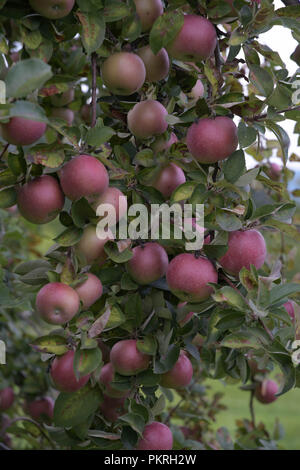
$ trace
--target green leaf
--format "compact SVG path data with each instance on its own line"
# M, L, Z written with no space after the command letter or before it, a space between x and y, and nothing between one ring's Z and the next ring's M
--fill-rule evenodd
M63 336L55 335L47 335L36 339L31 345L34 349L41 353L45 353L58 355L62 355L68 351L67 340Z
M104 249L110 259L116 263L124 263L128 261L132 258L133 254L132 251L127 248L123 251L120 252L117 243L112 241L109 241L105 243Z
M231 154L230 156L225 162L223 167L224 175L227 181L231 183L235 183L244 172L246 169L245 156L243 151L242 150L238 150Z
M212 295L213 299L217 302L225 302L229 304L231 306L238 309L239 310L244 311L248 309L248 307L245 301L242 296L237 291L232 288L228 286L225 286L220 289L214 294Z
M238 217L233 214L229 212L223 211L219 211L216 217L216 221L221 228L226 231L230 232L238 230L242 228L242 224Z
M100 391L97 387L93 388L89 385L88 385L75 392L69 393L61 392L55 402L54 413L54 422L57 426L68 427L72 427L84 422L87 418L95 412L101 403L102 395Z
M112 136L116 134L116 132L110 127L105 126L99 127L96 126L88 131L86 138L86 141L89 145L97 147L105 143L109 142Z
M131 12L129 7L124 3L120 1L116 0L110 0L106 2L103 12L105 22L112 22L120 20L130 15Z
M157 349L157 343L156 339L152 336L148 336L141 340L138 340L137 343L137 349L141 352L145 354L151 355L155 356Z
M73 226L68 228L62 233L53 240L61 246L67 247L75 245L80 239L83 233L83 229Z
M290 144L290 140L288 135L286 131L280 126L274 122L268 119L265 121L265 125L274 133L278 140L281 148L285 163L288 159L288 152Z
M187 182L182 184L176 188L172 194L171 199L172 203L181 201L189 199L192 195L198 183L194 181L190 181L192 182Z
M79 372L79 377L82 377L91 373L101 364L102 360L102 354L100 348L96 347L98 348L91 349L77 350L75 354L74 361L74 366L75 372Z
M175 11L165 13L157 18L151 30L149 40L150 46L154 54L157 54L160 50L168 44L173 41L183 25L184 20L184 16L181 12Z
M273 79L270 73L265 69L257 65L250 65L250 79L251 83L255 86L262 95L267 97L270 96L273 90L274 86Z
M180 347L177 345L174 344L170 345L166 354L167 355L161 356L159 360L155 360L154 369L154 373L157 374L162 374L169 371L174 366L177 361L179 357L180 351Z
M82 26L82 32L81 37L83 45L86 51L89 55L96 51L102 44L104 40L105 36L105 21L103 15L97 14L93 12L89 12L85 13L81 12L77 12L76 15L77 15Z
M61 145L56 142L50 145L44 144L40 144L30 148L27 154L27 159L32 162L39 165L39 164L49 168L58 168L64 161L65 155L64 150Z
M16 204L17 200L17 194L15 188L11 187L11 188L4 189L0 191L0 208L3 209L11 207Z
M96 217L96 214L94 210L85 198L82 198L72 204L71 212L74 223L77 227L84 227L90 220L91 219Z
M145 422L143 418L139 415L135 413L127 413L119 418L119 420L123 421L131 426L131 428L135 430L141 437L146 423Z
M254 127L248 126L242 121L240 121L238 128L238 136L240 147L244 148L248 147L253 144L256 140L257 136L257 131Z
M17 98L24 97L43 86L45 82L52 77L51 67L42 60L36 58L32 58L17 62L8 71L6 78L6 89L7 97L12 98Z
M221 346L226 347L233 349L250 348L256 349L260 349L261 348L261 344L257 337L246 332L245 333L243 332L244 333L231 334L227 335L221 342Z
M295 293L299 293L300 291L300 284L293 283L289 283L273 287L270 293L270 305L274 305L275 304L283 299L287 298L291 295Z
M108 320L105 326L105 331L110 330L116 328L121 325L126 321L125 315L124 314L118 305L113 305L111 308L111 312Z

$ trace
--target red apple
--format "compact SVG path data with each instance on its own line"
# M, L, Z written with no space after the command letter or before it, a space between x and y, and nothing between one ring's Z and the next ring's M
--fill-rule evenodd
M174 143L178 142L178 139L175 133L172 132L170 137L167 141L161 137L158 137L155 141L151 146L154 152L162 152L168 150L173 144Z
M113 423L113 422L117 421L117 419L125 413L124 405L125 401L125 398L116 398L110 397L104 394L103 397L103 401L100 406L100 410L105 419Z
M76 0L29 0L31 7L38 13L46 18L54 20L62 18L66 16L70 13L74 6Z
M8 410L13 404L15 398L13 389L11 387L7 387L0 390L0 412Z
M45 398L37 399L35 400L30 402L26 402L25 406L25 410L34 420L38 421L42 420L43 422L46 418L46 421L52 421L53 417L54 405L54 400L50 397L43 397Z
M58 107L62 107L67 105L71 103L74 99L75 93L74 88L70 88L70 89L62 93L51 96L51 101L52 105Z
M162 194L167 200L171 196L173 192L177 187L186 182L185 175L183 171L179 166L174 163L170 163L162 169L157 178L151 185L153 187L162 193Z
M138 103L129 111L127 119L128 123L128 127L131 133L136 137L140 139L146 139L158 135L163 134L167 130L168 126L165 118L168 114L167 110L162 104L157 101L153 100L146 100Z
M144 63L138 55L130 52L116 52L104 61L101 70L102 79L105 85L113 94L127 96L125 95L130 95L138 91L144 84L146 76L146 71Z
M75 352L71 350L61 356L55 358L52 364L50 374L52 379L55 386L59 391L68 392L74 392L85 386L89 380L90 374L82 377L78 380L75 375L74 368L74 358Z
M137 348L137 341L132 339L133 340L123 340L116 343L113 347L110 354L110 361L116 372L122 375L128 376L135 375L147 369L149 365L150 360L150 356L140 352Z
M1 130L3 139L9 143L14 145L25 146L30 145L38 141L44 134L46 130L46 123L40 121L36 121L22 117L11 117L8 123L1 124Z
M101 384L103 384L105 388L105 394L110 397L116 398L120 398L128 396L128 390L122 391L115 388L110 384L114 381L114 377L115 371L113 366L110 362L108 363L102 367L99 380Z
M108 173L104 165L95 157L88 155L81 155L73 158L64 165L60 171L60 180L63 191L67 197L73 201L84 197L91 198L91 200L103 193L107 190L109 181Z
M91 273L87 273L88 278L82 284L78 285L75 289L79 297L79 298L83 305L83 308L87 310L90 307L102 296L103 290L102 283L98 277Z
M228 249L225 255L220 258L219 262L223 268L229 273L238 277L240 270L244 267L249 270L252 263L257 269L261 268L265 261L266 257L266 246L265 241L261 233L256 230L247 230L245 231L234 231L229 234L228 245Z
M69 286L65 284L57 282L47 283L38 293L36 300L36 307L37 311L45 322L56 325L62 325L68 322L78 313L80 306L80 301L77 292Z
M97 212L97 208L103 204L109 204L113 207L115 212L115 216L108 216L108 226L112 226L116 224L127 212L127 199L125 195L117 188L113 187L109 187L101 196L97 198L93 204L93 206L97 213L97 215L100 215L100 212Z
M212 287L208 286L208 282L217 283L218 277L217 272L211 262L204 258L196 258L193 254L187 253L182 254L178 255L170 262L166 276L169 287L173 294L183 301L194 302L200 302L207 299L213 291Z
M148 31L152 26L158 17L163 14L163 5L161 0L134 0L135 5L137 14L141 22L142 27L142 31Z
M35 224L42 224L47 223L55 219L59 213L63 208L65 199L64 195L56 179L49 175L43 175L32 180L17 189L17 204L21 215L27 220Z
M147 285L159 279L164 276L168 267L168 256L164 248L159 244L155 242L150 242L143 245L133 248L133 257L127 262L127 270L133 279L138 283L142 285Z
M277 398L276 394L278 393L279 389L278 385L275 381L266 379L261 383L257 384L255 391L255 396L257 400L264 404L268 404L274 402Z
M115 238L110 230L102 234L104 235L98 238L97 233L96 226L90 225L85 228L82 236L78 243L76 244L75 249L78 255L82 256L88 265L95 263L101 265L107 260L107 256L104 250L104 246L107 241Z
M167 45L167 49L170 55L175 59L186 61L199 61L204 60L212 56L217 44L217 37L215 29L212 23L202 16L194 15L184 15L184 23L181 29L173 41Z
M152 423L145 426L142 437L138 443L137 450L172 450L173 446L173 438L172 433L169 427L162 423L153 421Z
M238 144L237 128L234 122L229 118L225 116L218 116L215 118L204 118L193 124L189 129L187 135L187 144L189 152L201 163L214 163L225 159L231 155L237 148Z
M291 319L293 320L291 321L295 321L295 311L293 302L289 300L283 305Z
M56 108L52 108L50 115L51 117L60 119L66 122L67 126L72 126L74 119L75 116L73 111L70 109L68 108L58 107Z
M144 63L146 71L146 81L151 82L157 82L164 79L168 76L170 67L170 63L169 58L167 51L163 48L156 54L153 53L150 46L148 45L138 49L137 53Z
M186 355L184 351L181 351L179 357L177 361L171 370L161 375L160 383L163 387L167 388L178 389L188 386L191 382L193 375L193 368L190 360Z

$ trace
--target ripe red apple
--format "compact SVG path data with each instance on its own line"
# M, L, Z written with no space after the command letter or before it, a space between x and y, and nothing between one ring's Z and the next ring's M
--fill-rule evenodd
M154 152L162 152L168 150L173 144L174 143L178 142L178 139L175 133L172 132L170 137L169 140L166 141L163 137L158 137L151 146Z
M51 101L52 105L60 108L69 104L74 100L75 93L74 88L70 88L70 89L62 93L51 96Z
M228 245L228 249L224 256L220 258L219 262L223 268L229 273L238 277L240 270L244 267L249 270L252 263L257 269L261 268L265 261L266 255L266 246L265 241L261 233L256 230L247 230L245 231L234 231L229 234Z
M91 273L87 273L88 279L78 286L75 289L79 297L79 298L83 305L83 307L86 311L90 307L102 296L103 290L102 283L98 277Z
M164 248L159 244L155 242L150 242L143 245L133 248L133 257L127 262L127 270L131 276L138 284L145 285L149 284L159 279L164 276L168 267L168 256Z
M279 164L275 163L270 163L270 165L268 169L267 168L266 173L269 177L271 179L275 181L279 181L282 173L282 168Z
M277 383L275 381L266 379L261 383L257 384L255 391L255 396L257 400L264 404L268 404L274 402L277 398L276 393L278 393L279 388Z
M117 419L125 413L124 405L125 399L125 397L121 398L116 398L110 397L104 394L103 397L103 401L100 405L100 410L105 419L113 423L113 422L117 421Z
M160 383L163 387L167 388L178 389L183 388L189 385L192 379L193 375L193 369L192 364L188 357L186 356L185 352L181 350L179 357L177 361L171 370L161 375Z
M102 204L109 204L114 207L115 211L115 217L108 217L108 226L112 226L116 224L127 212L127 199L125 195L117 188L113 187L109 187L101 196L97 198L93 204L93 208L97 211L97 208ZM99 215L99 213L96 214Z
M13 404L15 398L13 389L11 387L7 387L0 390L0 412L8 410Z
M41 15L49 19L53 19L53 20L62 18L66 16L70 13L74 6L75 0L29 0L29 2L32 8Z
M295 311L293 302L289 300L283 305L285 308L288 314L292 320L293 322L295 319Z
M202 98L204 95L205 89L204 91L204 86L201 80L199 78L196 83L192 89L190 95L191 93L192 98L197 99Z
M135 375L147 369L149 365L150 360L150 356L140 352L137 348L137 341L132 339L130 340L123 340L116 343L113 347L110 354L110 361L116 372L122 375L128 376Z
M181 29L173 41L167 45L167 49L170 55L175 59L186 61L199 61L207 59L213 54L217 44L217 37L215 29L212 23L203 17L196 15L185 15L184 19L184 23Z
M187 253L179 254L170 262L166 276L168 285L173 294L183 301L194 302L200 302L207 299L213 291L212 287L207 285L208 282L217 283L218 277L217 272L211 262L204 258L196 258L193 254Z
M51 369L50 374L52 379L55 386L59 391L68 392L74 392L85 386L89 380L90 374L82 377L78 380L75 375L74 368L74 358L75 352L71 350L62 356L56 357L51 365Z
M173 438L172 433L169 427L162 423L153 421L152 423L145 426L142 437L138 443L137 450L172 450L173 444Z
M135 5L137 14L141 22L142 27L142 31L148 31L152 26L158 17L163 14L163 5L161 0L134 0Z
M42 421L47 420L45 421L51 422L53 418L54 404L54 400L50 397L42 397L44 398L34 400L30 402L26 402L25 406L25 410L34 420L38 421Z
M146 81L151 82L157 82L166 78L169 72L170 64L169 57L167 51L163 48L156 54L153 53L150 46L148 45L138 49L137 53L144 63L146 71Z
M136 137L140 139L146 139L153 136L162 134L167 130L168 126L165 118L168 114L167 110L162 104L157 101L153 100L146 100L138 103L129 111L127 119L129 131Z
M234 122L229 118L225 116L218 116L215 118L203 118L191 125L187 133L187 144L189 152L201 163L214 163L225 159L231 155L237 148L238 144L237 128Z
M117 398L122 398L128 396L128 392L129 390L122 391L115 388L110 384L114 381L114 377L115 371L113 366L110 362L108 363L102 367L99 380L101 384L103 384L105 388L105 394L110 397Z
M101 73L104 84L113 94L126 96L137 92L144 84L146 76L146 71L144 63L138 55L128 52L119 52L115 53L105 60L102 66Z
M80 301L77 292L69 286L65 284L57 282L47 283L38 293L36 300L36 307L37 311L45 322L56 325L62 325L68 322L78 313L80 306Z
M91 200L106 191L108 187L109 179L107 171L104 165L94 157L89 155L81 155L73 158L64 165L60 171L59 177L63 191L68 198L74 201L83 197L91 198Z
M173 192L177 187L186 182L185 175L183 171L179 166L174 163L170 163L162 169L157 178L154 182L150 185L155 188L162 193L162 194L166 199L170 197Z
M56 217L63 208L65 199L64 195L56 179L49 175L43 175L32 180L17 189L17 204L21 215L27 220L35 224L42 224L47 223L55 219Z
M60 119L66 122L67 126L72 126L74 119L74 113L71 109L62 107L58 107L56 108L52 108L50 115L51 117Z
M30 145L34 143L40 139L44 134L46 130L46 123L25 118L16 116L11 118L8 123L1 124L1 131L3 139L10 144L24 146Z
M107 256L104 250L104 246L107 241L115 239L114 238L112 233L109 229L106 236L102 238L98 238L97 235L96 226L92 225L88 225L84 230L82 237L76 245L75 249L78 254L83 257L87 264L92 264L97 262L100 266L107 260Z

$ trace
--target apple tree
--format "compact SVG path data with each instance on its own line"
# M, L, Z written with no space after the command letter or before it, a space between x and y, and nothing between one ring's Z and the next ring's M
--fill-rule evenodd
M260 41L260 35L275 26L289 29L296 41L300 42L300 3L296 0L277 2L268 0L35 0L0 0L0 98L1 154L0 158L1 276L0 338L6 349L6 364L0 365L0 448L171 450L277 448L278 428L272 433L255 420L255 400L267 405L299 385L297 330L300 285L297 273L297 244L300 240L296 205L287 188L293 173L287 166L289 161L299 162L299 156L290 151L290 137L281 124L287 119L293 121L295 134L299 133L299 70L292 75L278 53ZM137 222L138 214L129 210L137 204L151 210L152 205L192 206L191 225L204 235L200 248L191 251L186 249L187 236L176 238L176 217L171 218L170 237L152 237L148 224ZM216 414L223 409L221 398L204 387L208 379L238 382L250 404L248 419L239 422L236 436L230 436L224 427L216 432L213 424ZM123 223L139 225L139 237L121 237L112 230ZM106 230L98 228L107 203L115 208L116 220L107 219ZM46 231L54 241L49 249L40 248ZM196 205L203 205L204 227L198 224ZM281 158L281 166L269 161L274 154ZM299 65L299 45L291 57ZM247 169L246 156L256 163Z

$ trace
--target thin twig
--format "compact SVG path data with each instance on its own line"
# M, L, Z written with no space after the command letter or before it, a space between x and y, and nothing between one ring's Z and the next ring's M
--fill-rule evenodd
M266 113L262 113L264 114L256 115L255 115L251 117L244 117L245 122L246 121L250 121L250 122L263 120L269 115ZM284 109L276 111L276 114L279 114L297 110L300 110L300 104L299 106L291 107Z
M94 52L91 57L92 65L92 101L91 106L92 104L92 110L91 127L95 127L96 123L96 116L97 96L97 86L96 82L97 76L97 54Z
M47 434L39 423L32 419L27 417L18 417L9 422L4 428L4 431L10 427L17 422L21 422L24 421L29 422L33 424L38 428L41 433L48 441L53 449L57 448L56 447L55 444L52 440Z
M2 158L9 146L9 143L7 143L4 148L0 155L0 161Z

